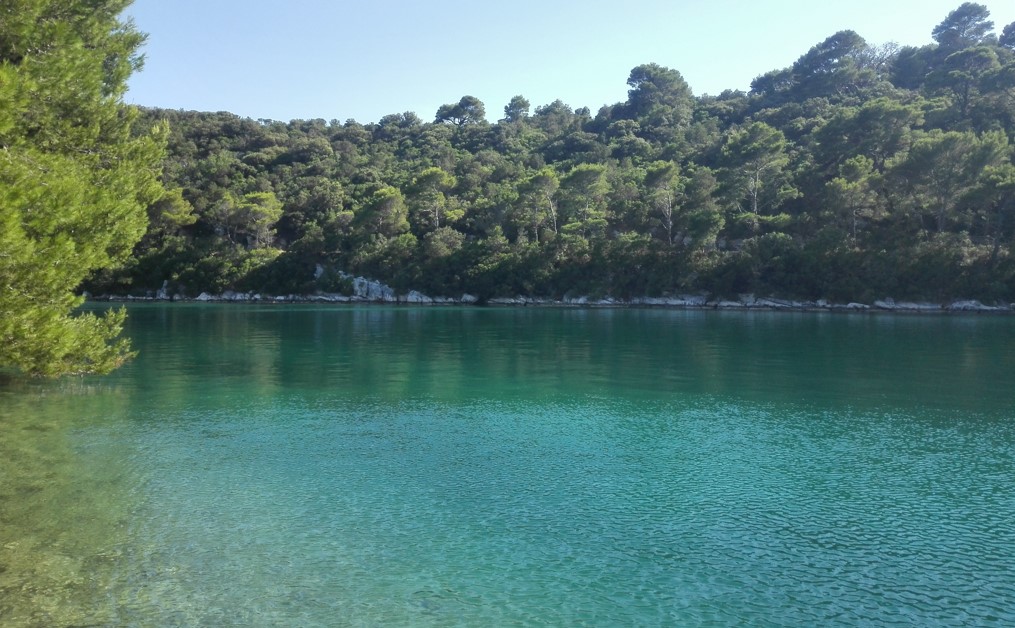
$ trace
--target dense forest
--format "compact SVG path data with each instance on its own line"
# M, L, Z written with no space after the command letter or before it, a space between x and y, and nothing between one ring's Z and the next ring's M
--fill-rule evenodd
M696 97L678 71L649 62L630 71L628 100L593 112L557 101L532 108L523 95L510 99L497 122L489 121L486 105L470 95L440 107L430 123L411 112L387 115L376 123L251 120L228 114L143 109L137 132L169 122L168 154L164 163L165 196L148 207L150 227L126 265L94 275L85 286L94 293L145 295L167 283L172 295L233 290L280 294L349 291L347 273L379 279L402 291L413 289L432 295L630 297L696 293L727 297L743 293L846 302L881 298L1015 300L1015 23L996 31L985 6L967 2L942 19L928 46L871 45L852 30L835 33L806 52L791 66L756 77L750 89Z

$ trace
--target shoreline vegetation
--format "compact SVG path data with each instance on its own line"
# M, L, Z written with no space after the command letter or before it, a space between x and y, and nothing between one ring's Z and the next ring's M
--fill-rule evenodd
M132 356L121 313L73 315L81 292L135 300L157 295L275 295L272 299L337 301L357 297L348 277L370 277L392 288L391 302L433 302L431 295L472 295L479 304L637 305L691 307L919 311L989 311L1015 304L1015 24L995 24L986 6L966 1L943 18L928 45L872 44L851 29L832 33L788 66L756 76L749 90L696 95L679 71L650 61L630 70L626 100L594 109L558 101L534 106L522 95L513 96L497 116L472 94L440 106L428 121L412 110L383 116L377 122L249 119L226 112L198 112L126 105L126 78L140 66L143 35L117 17L130 0L28 0L0 28L0 86L10 84L11 104L0 112L0 282L0 364L43 376L110 372Z
M286 295L282 300L354 301L346 276L370 277L390 286L407 303L459 301L421 295L472 295L483 304L624 304L710 307L677 295L704 295L714 307L828 308L919 311L1009 309L1015 295L1015 25L994 25L985 6L964 2L933 30L934 43L920 47L872 44L846 29L817 43L790 66L757 76L749 90L695 95L679 71L650 62L631 69L626 100L594 110L557 101L536 107L517 95L494 117L474 95L443 105L429 121L412 112L390 114L371 124L348 120L254 120L227 113L141 108L139 124L169 128L163 178L166 195L148 206L149 229L124 265L96 273L77 290L142 298L159 290L190 295Z

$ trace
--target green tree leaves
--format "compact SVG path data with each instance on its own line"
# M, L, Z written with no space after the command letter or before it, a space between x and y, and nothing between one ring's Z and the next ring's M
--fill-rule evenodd
M1011 152L1007 138L998 132L979 137L969 132L947 132L933 131L917 140L911 148L904 161L900 162L893 172L894 176L904 178L911 187L912 193L910 198L917 212L932 215L935 230L940 233L944 231L949 222L956 219L955 210L962 196L975 186L980 175L986 168L997 166L1010 158Z
M772 207L796 194L786 169L790 161L788 142L782 132L762 122L755 122L729 132L722 150L726 176L726 185L732 201L739 203L746 200L746 210L755 215L760 214L763 208Z
M962 292L955 296L1006 295L1015 301L1015 216L1012 212L1011 150L1015 132L1015 64L1008 28L995 40L984 8L967 2L935 29L936 43L918 48L868 45L855 31L841 30L812 47L789 67L757 78L751 94L735 91L695 98L678 71L649 62L631 69L626 100L592 112L557 101L533 108L521 95L510 100L499 123L486 123L483 103L470 95L441 107L432 123L409 112L386 115L375 124L318 120L253 121L222 113L149 111L147 120L169 119L174 128L165 177L176 191L148 207L153 226L124 279L134 278L136 289L159 287L165 277L187 292L232 289L293 293L334 284L313 281L314 265L375 277L405 288L450 296L461 290L482 297L532 295L766 291L812 297L861 298ZM31 115L32 92L0 79L0 97ZM18 122L0 109L0 132ZM281 205L276 234L270 226ZM275 259L271 245L287 251Z
M144 37L117 19L127 1L19 0L5 10L0 25L0 209L0 362L30 373L51 376L69 373L108 372L131 356L126 342L116 341L123 315L111 314L104 318L71 315L80 301L72 293L90 271L123 261L146 230L146 207L162 196L159 174L165 131L156 126L150 134L136 136L131 129L137 113L121 104L126 78L139 63L136 51Z
M986 36L993 28L993 23L989 18L989 10L983 5L970 2L965 2L952 12L939 24L933 29L932 34L935 41L945 49L956 50L976 45L982 42Z
M483 103L475 97L471 96L463 96L458 103L442 105L438 110L434 121L439 122L451 123L459 126L463 126L469 124L477 124L485 122L485 108Z

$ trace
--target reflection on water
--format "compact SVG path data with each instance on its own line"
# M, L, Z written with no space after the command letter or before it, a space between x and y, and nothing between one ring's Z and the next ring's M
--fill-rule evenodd
M190 306L132 308L130 330L142 357L109 379L5 385L0 402L0 625L289 625L402 624L811 625L903 622L917 625L1015 622L1015 486L1009 479L1015 456L1014 321L1008 318L851 316L630 310L251 307Z
M135 308L133 334L162 369L134 369L134 378L155 394L177 394L166 374L184 371L215 379L218 394L246 388L251 382L265 398L284 391L341 390L395 400L421 396L440 399L467 399L491 394L541 398L580 393L617 395L706 394L760 401L832 402L863 407L919 404L965 410L1013 403L997 377L1015 373L1015 352L1005 350L1015 339L1015 329L1010 318L962 317L851 316L807 313L730 313L649 310L515 309L225 307Z

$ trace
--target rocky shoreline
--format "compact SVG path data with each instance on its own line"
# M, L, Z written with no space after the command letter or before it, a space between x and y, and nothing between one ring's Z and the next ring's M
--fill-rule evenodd
M580 296L557 299L524 296L491 298L482 303L489 306L600 307L651 307L680 309L802 311L926 313L1015 313L1015 303L1003 305L988 305L976 300L958 300L945 303L899 301L889 298L877 300L870 304L854 302L842 304L825 300L801 301L745 294L736 299L712 299L704 295L684 295L669 297L639 297L630 299L598 298ZM128 302L192 302L273 303L391 304L414 305L480 305L480 298L466 293L458 297L429 296L414 290L401 294L381 282L360 277L351 278L352 294L320 293L305 295L270 295L252 292L227 291L220 294L203 293L193 298L177 294L170 294L165 283L161 289L144 297L108 295L94 297L86 293L85 297L93 301Z

